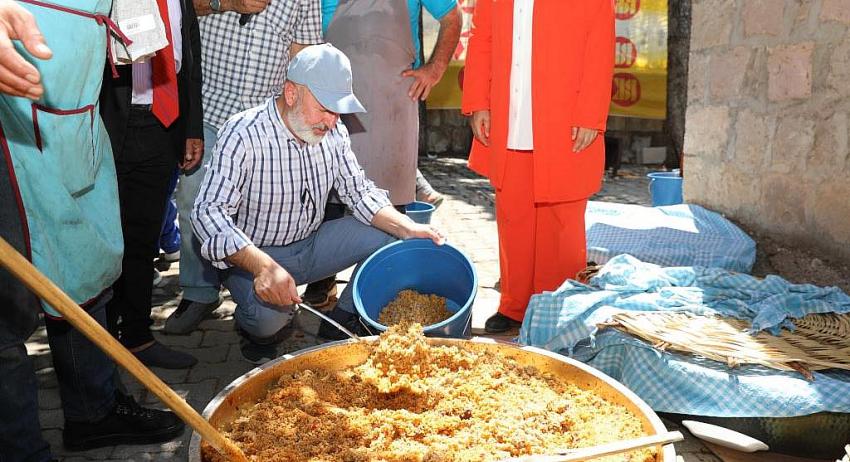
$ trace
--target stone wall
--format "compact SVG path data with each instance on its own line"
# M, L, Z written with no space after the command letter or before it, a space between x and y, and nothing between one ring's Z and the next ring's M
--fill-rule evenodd
M848 156L848 115L850 111L850 0L693 0L687 115L684 150L685 200L715 209L752 228L794 245L809 247L841 259L850 261L850 160Z
M425 116L420 118L420 155L425 154L432 156L466 157L469 153L473 137L469 124L468 118L462 115L458 109L432 109L424 111Z

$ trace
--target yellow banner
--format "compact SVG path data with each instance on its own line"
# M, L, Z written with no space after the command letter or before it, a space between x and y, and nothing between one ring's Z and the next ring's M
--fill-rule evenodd
M655 119L664 119L666 115L667 75L667 43L668 23L667 0L615 0L616 33L615 56L615 66L612 93L611 115L626 116Z
M666 118L667 42L667 0L615 0L616 30L615 66L612 93L611 115L659 119ZM463 28L460 42L450 65L439 84L434 87L427 101L428 108L451 109L460 109L462 90L461 86L466 48L475 0L458 0L463 16ZM423 22L424 50L428 53L432 50L439 30L439 23L424 14Z

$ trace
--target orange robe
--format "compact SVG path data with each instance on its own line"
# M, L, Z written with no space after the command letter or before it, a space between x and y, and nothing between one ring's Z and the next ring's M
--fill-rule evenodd
M604 142L602 134L583 152L572 153L571 127L582 127L605 131L611 94L614 60L614 16L612 0L535 0L532 23L532 68L531 72L533 152L518 152L507 149L508 118L514 7L512 0L477 0L464 72L462 110L466 115L483 109L491 112L490 147L474 140L469 160L469 168L489 178L496 190L496 212L500 243L501 299L499 311L510 318L521 320L531 294L553 289L566 279L572 277L585 266L584 212L587 198L600 189L604 165Z

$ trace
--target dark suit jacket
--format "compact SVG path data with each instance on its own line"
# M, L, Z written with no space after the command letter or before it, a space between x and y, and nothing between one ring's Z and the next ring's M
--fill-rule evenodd
M201 92L202 82L200 37L197 17L192 0L181 0L182 14L182 60L181 69L177 76L179 99L179 118L166 130L175 144L177 160L182 158L186 139L191 138L203 139L203 117ZM100 112L109 135L115 156L119 159L127 129L132 96L132 65L118 65L119 77L113 78L111 65L107 62L105 69L100 99Z

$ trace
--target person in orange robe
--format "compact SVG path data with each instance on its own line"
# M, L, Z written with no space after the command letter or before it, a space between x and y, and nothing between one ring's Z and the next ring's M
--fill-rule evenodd
M501 297L498 312L485 323L486 332L505 332L520 325L531 295L555 288L587 266L584 215L588 198L600 189L604 165L604 133L610 103L614 62L614 13L612 0L478 0L475 7L463 81L462 113L471 116L474 140L469 159L470 169L489 178L496 191L496 216L499 238Z

